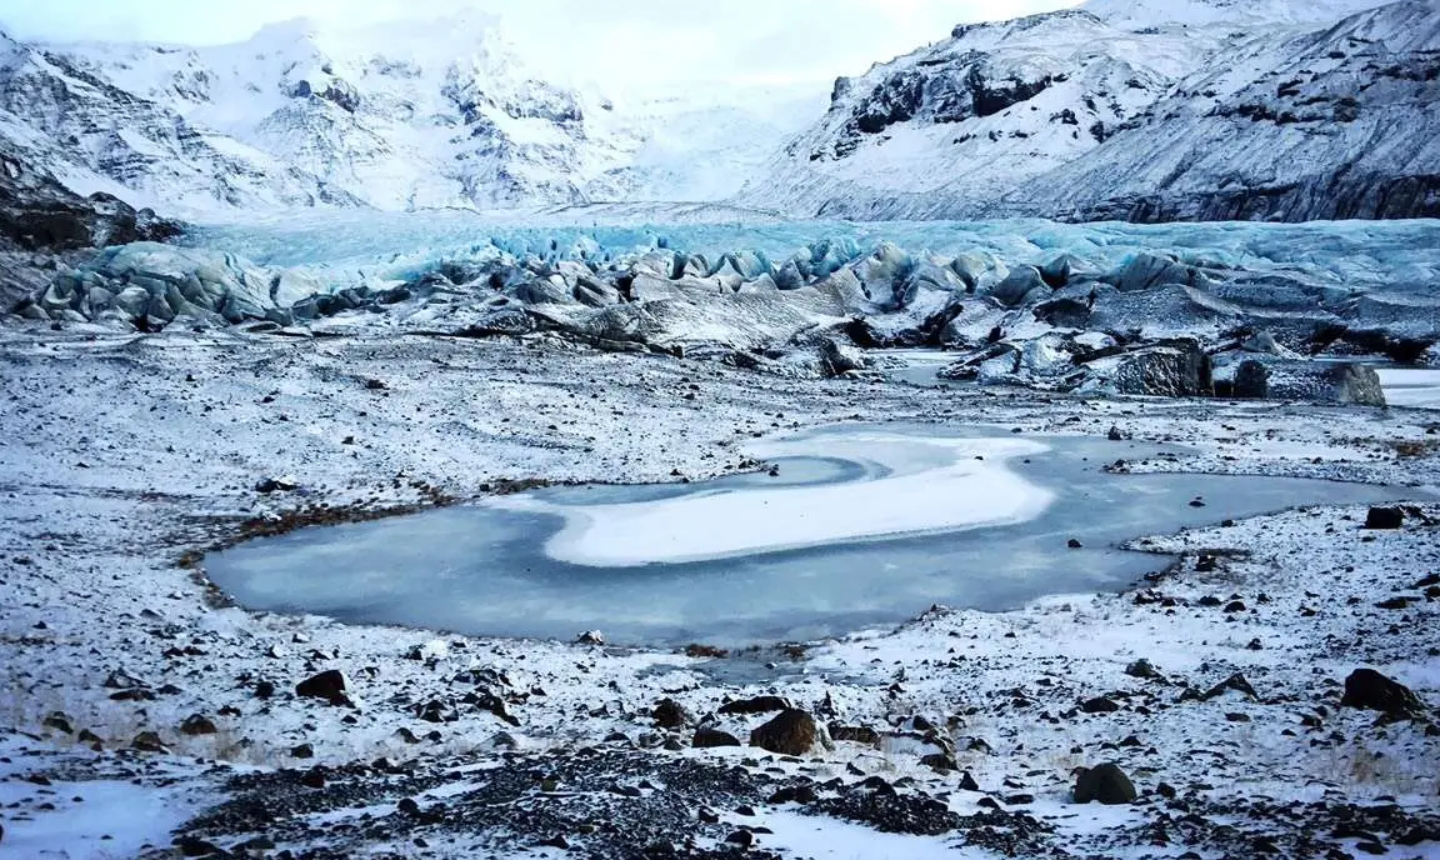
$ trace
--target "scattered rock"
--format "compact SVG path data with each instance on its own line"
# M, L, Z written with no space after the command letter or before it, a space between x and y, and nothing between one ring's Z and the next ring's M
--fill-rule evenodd
M1158 680L1164 678L1147 659L1142 658L1131 663L1125 670L1125 674L1130 677L1149 680Z
M168 754L169 750L156 732L149 731L138 734L131 743L131 747L137 751L161 754Z

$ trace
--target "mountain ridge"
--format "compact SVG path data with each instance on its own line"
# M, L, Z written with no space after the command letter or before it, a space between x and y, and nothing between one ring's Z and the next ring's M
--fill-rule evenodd
M1316 219L1342 217L1426 217L1440 214L1431 176L1440 172L1440 155L1428 141L1439 122L1432 107L1440 98L1426 58L1439 47L1440 13L1433 0L1343 0L1304 7L1276 0L1261 5L1199 0L1164 6L1168 18L1146 19L1149 0L1094 0L1082 7L1007 21L957 27L949 39L837 83L828 114L772 160L766 176L738 196L737 204L770 206L793 216L881 219L1039 216L1071 220ZM1360 142L1389 132L1404 141L1384 160Z

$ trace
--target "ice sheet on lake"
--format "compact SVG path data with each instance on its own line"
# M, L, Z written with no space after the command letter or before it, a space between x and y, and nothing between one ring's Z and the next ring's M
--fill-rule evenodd
M567 526L546 545L547 555L558 561L590 567L624 567L692 562L861 540L1020 523L1040 516L1055 496L1007 469L1007 459L1041 454L1049 449L1039 442L1016 439L919 438L912 435L863 433L841 438L780 440L751 447L765 461L824 456L866 465L866 480L738 491L726 490L644 502L576 506L559 504L534 497L510 497L495 503L508 509L563 515Z
M1433 409L1440 409L1440 371L1426 369L1404 368L1377 368L1388 403L1393 406Z

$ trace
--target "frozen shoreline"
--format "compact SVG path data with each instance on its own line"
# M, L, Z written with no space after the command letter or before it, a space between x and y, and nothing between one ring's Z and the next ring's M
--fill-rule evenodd
M14 735L0 779L66 769L82 787L92 770L129 765L146 796L163 789L177 808L204 808L230 791L196 756L271 770L389 759L436 780L411 792L429 803L460 796L477 778L454 760L500 763L506 733L528 756L598 744L617 731L643 747L660 733L649 713L666 696L698 715L713 713L723 699L774 691L809 709L828 699L844 722L896 733L910 716L961 720L953 731L963 767L1005 807L1025 810L1058 830L1051 843L1126 858L1146 855L1144 829L1167 807L1153 792L1161 781L1179 787L1198 807L1259 797L1369 804L1389 795L1405 810L1434 810L1436 741L1413 725L1373 729L1374 715L1336 707L1335 685L1357 666L1373 665L1440 702L1434 602L1392 611L1375 606L1431 571L1440 543L1431 526L1361 540L1356 509L1304 510L1151 541L1146 548L1183 554L1183 569L1154 587L1179 603L1137 605L1132 594L1050 598L1014 613L937 612L890 634L878 632L819 646L766 680L737 684L714 680L706 658L523 641L486 640L207 607L205 591L176 560L245 517L277 512L305 502L396 504L423 499L420 483L467 497L502 478L649 482L736 472L754 435L847 420L986 422L1034 433L1104 434L1114 425L1142 440L1186 443L1201 451L1193 460L1134 467L1295 475L1410 484L1440 484L1426 412L1317 409L1284 404L1098 400L855 383L755 377L708 363L594 354L539 340L537 347L378 337L299 343L219 334L90 340L3 330L0 344L10 408L0 412L7 502L0 539L0 578L12 599L0 608L0 674L10 692L1 723L43 740ZM926 767L897 738L886 751L846 742L812 762L762 761L789 774L858 780L845 769L916 779L915 790L946 795L957 814L980 812L981 795ZM1114 815L1066 803L1072 766L1118 760L1152 800ZM454 675L484 670L508 677L508 711L520 725L460 704ZM276 823L276 840L293 849L382 847L348 825L322 836L304 816ZM360 710L329 708L284 692L325 667L346 670ZM8 848L52 827L42 793L27 789L3 815ZM432 856L511 855L523 849L496 831L463 831ZM1184 688L1206 688L1241 671L1260 695L1177 704ZM95 756L43 721L55 710L99 736L107 753ZM666 752L656 744L654 759L741 764L754 750ZM116 702L106 677L122 668L155 698ZM124 752L141 731L154 731L177 758ZM306 496L255 493L257 480L293 474ZM1114 714L1066 716L1078 703L1109 694L1121 705ZM1169 684L1132 679L1124 670L1141 657L1161 668ZM178 727L197 712L216 722L218 734L187 736ZM432 699L454 710L455 720L433 724L417 716ZM1208 574L1194 571L1198 554L1234 549ZM60 849L82 857L101 846L78 834ZM272 680L281 692L273 701L255 698L256 679ZM774 846L795 843L795 826L780 817ZM1320 733L1301 725L1316 704L1327 708ZM214 830L204 834L231 846L252 833ZM742 737L755 722L731 716L719 724ZM396 737L400 729L442 738L414 745ZM400 796L382 792L369 802L390 811ZM302 743L313 747L313 760L290 755ZM1245 610L1223 611L1237 594ZM911 837L939 847L947 837Z

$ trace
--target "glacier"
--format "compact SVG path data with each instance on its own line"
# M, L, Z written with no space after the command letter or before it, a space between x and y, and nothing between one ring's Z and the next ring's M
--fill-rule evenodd
M1182 259L1261 271L1284 268L1316 276L1338 285L1385 286L1420 292L1440 275L1440 221L1266 223L1220 222L1143 225L1117 222L1074 224L1035 219L980 221L795 221L720 207L685 210L653 209L654 222L636 221L627 209L617 219L588 209L538 213L520 220L512 213L486 216L467 213L335 213L196 224L184 240L188 246L223 249L262 266L311 269L338 283L357 275L404 280L433 269L441 263L486 260L501 254L550 262L584 260L614 261L658 250L703 255L717 261L728 255L761 254L769 264L762 273L776 276L790 259L834 257L842 266L864 260L889 243L904 249L911 262L937 256L991 255L1010 265L1044 265L1067 255L1103 267L1114 266L1139 253L1174 253Z
M380 331L469 338L560 338L602 350L709 359L760 372L808 376L865 375L896 366L886 349L944 349L952 361L939 375L954 380L1100 394L1252 397L1384 406L1383 386L1372 368L1324 366L1309 357L1357 357L1411 364L1433 362L1440 339L1440 302L1432 290L1440 273L1440 221L1076 225L1045 221L849 223L732 220L734 209L687 208L688 223L648 224L589 206L581 211L541 213L527 222L457 213L427 215L339 213L297 221L273 218L193 227L180 247L142 243L109 248L63 271L13 309L29 320L141 330L241 326L253 333L361 335Z

